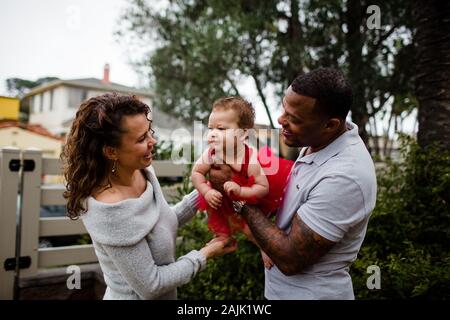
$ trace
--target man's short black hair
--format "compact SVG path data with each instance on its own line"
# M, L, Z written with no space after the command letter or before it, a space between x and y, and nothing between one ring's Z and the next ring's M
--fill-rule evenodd
M336 69L330 68L320 68L299 76L293 81L291 87L294 92L301 95L311 97L316 99L316 110L329 117L337 117L345 120L352 104L353 96L351 86L342 72Z

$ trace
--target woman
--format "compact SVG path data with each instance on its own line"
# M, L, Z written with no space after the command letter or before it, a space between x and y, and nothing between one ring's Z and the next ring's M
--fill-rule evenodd
M63 194L67 201L68 214L73 220L81 216L84 224L91 237L107 286L104 299L176 299L176 288L189 282L205 265L207 259L233 251L235 247L229 246L226 238L215 238L199 251L194 250L175 260L175 243L177 228L195 215L198 201L198 193L194 191L172 208L166 202L155 174L151 167L153 149L156 143L151 125L149 107L134 97L114 94L106 94L90 99L82 103L77 113L61 157L64 164L64 175L67 182L67 191Z

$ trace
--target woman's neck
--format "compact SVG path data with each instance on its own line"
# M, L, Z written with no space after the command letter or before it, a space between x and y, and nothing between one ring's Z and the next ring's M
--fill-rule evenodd
M110 179L110 180L113 185L129 187L133 186L140 173L140 170L136 169L129 169L121 167L118 167L115 173L111 174Z

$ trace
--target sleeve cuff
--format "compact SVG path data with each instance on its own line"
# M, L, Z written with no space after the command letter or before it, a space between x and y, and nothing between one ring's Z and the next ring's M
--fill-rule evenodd
M197 250L192 250L192 251L185 255L184 258L187 258L199 264L199 271L205 270L207 261L206 257L199 251Z
M194 191L183 197L181 201L172 208L177 216L180 226L187 222L189 220L196 214L198 205L200 201L198 191L194 190Z
M319 227L319 225L313 222L307 215L300 212L301 213L297 213L304 223L313 231L318 234L322 237L330 241L334 242L338 242L342 239L343 235L341 236L340 236L336 234L332 234L331 232L327 231L323 228Z

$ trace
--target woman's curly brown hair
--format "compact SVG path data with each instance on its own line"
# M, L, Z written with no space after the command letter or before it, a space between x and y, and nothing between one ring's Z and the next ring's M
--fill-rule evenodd
M104 146L119 147L122 135L125 131L121 127L122 118L129 115L144 114L148 117L151 109L135 96L120 95L116 93L112 94L105 94L91 98L81 104L77 112L61 156L64 177L66 181L66 191L62 194L67 201L67 215L72 219L76 219L88 210L85 201L92 193L95 188L107 187L111 184L102 185L105 180L109 181L109 175L111 171L112 163L105 157L103 152Z

